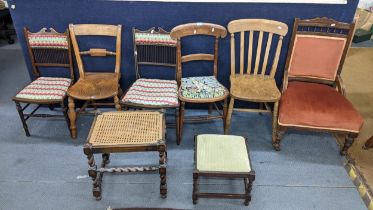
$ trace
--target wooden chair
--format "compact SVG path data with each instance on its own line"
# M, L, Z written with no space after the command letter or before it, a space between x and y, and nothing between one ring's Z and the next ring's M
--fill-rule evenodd
M358 135L363 123L363 119L350 102L345 97L345 90L341 77L341 73L345 58L350 45L354 30L354 23L345 23L326 18L316 18L303 20L295 19L291 43L286 64L285 74L283 84L282 96L279 105L279 112L278 125L275 138L273 145L276 150L280 150L280 141L283 133L289 128L338 133L346 135L346 140L344 145L341 150L341 155L345 155L355 139Z
M70 24L69 27L75 55L78 66L80 78L68 91L69 101L69 110L68 114L70 119L70 125L72 138L77 138L76 117L74 99L86 101L86 103L80 108L79 112L83 111L89 105L95 106L104 105L113 105L112 103L97 103L96 101L110 98L114 98L114 103L116 110L121 110L118 95L120 91L119 81L120 77L121 47L121 25L88 24L77 24L79 25ZM77 37L80 36L88 36L115 37L116 41L115 47L116 49L115 53L106 49L90 48L89 50L81 51L78 44ZM94 57L115 56L115 67L113 73L103 72L86 72L82 59L82 56L86 56L86 55Z
M273 134L277 123L277 112L278 104L281 94L276 85L275 76L277 70L279 58L281 53L283 37L288 33L288 26L284 23L276 21L263 19L241 19L232 21L228 25L228 30L231 35L231 78L230 101L227 118L225 133L227 134L230 127L232 114L234 106L235 100L240 100L260 103L260 109L255 111L261 111L263 104L270 113L271 109L268 103L274 103L273 114ZM236 41L235 34L239 33L240 52L239 63L239 73L236 73L236 58L235 54L236 50L235 43ZM253 52L256 45L256 53L254 58ZM255 40L256 35L259 38ZM244 42L248 39L248 43ZM265 46L264 57L263 52ZM247 56L244 55L246 51ZM246 56L247 58L245 63Z
M222 118L225 126L225 119L227 107L227 99L229 92L224 86L219 83L217 79L218 69L218 49L219 39L225 37L227 32L223 26L209 23L190 23L177 26L171 30L171 37L177 41L177 80L180 86L178 95L181 102L179 118L180 118L178 144L180 144L181 140L184 121L184 111L186 103L209 104L209 115L212 111L214 105L216 109L221 116L199 116L187 119L193 121L208 120ZM188 36L200 36L202 35L215 37L214 48L214 54L206 54L200 53L196 54L182 55L181 45L181 39ZM191 61L213 61L213 76L194 77L182 78L182 64ZM216 102L224 101L223 110L223 114L221 114L216 103Z
M177 130L176 134L178 139L178 130L179 124L178 113L179 107L178 92L178 88L176 80L166 80L146 78L142 77L140 66L146 68L158 66L167 67L176 67L176 41L171 38L168 32L159 27L157 32L154 27L146 31L141 31L133 27L134 58L135 58L136 81L129 89L121 101L126 108L132 107L133 108L160 109L167 109L171 108L176 110L175 119L176 117L176 126ZM147 71L151 71L149 68ZM146 70L142 68L141 70Z
M24 34L34 74L37 78L26 86L13 97L13 101L16 103L16 107L22 122L27 137L30 135L26 121L31 117L64 117L69 127L69 121L67 115L67 110L64 103L67 90L74 80L73 67L71 56L71 50L68 29L63 33L58 33L52 27L48 32L46 27L35 33L31 32L26 28L24 28ZM68 69L70 78L56 77L50 77L42 76L42 70L45 71L51 70L51 68ZM42 105L48 105L51 110L54 109L54 105L60 105L63 113L63 115L42 114L35 114L36 112ZM31 104L37 104L37 107L29 113L23 113ZM22 108L21 103L26 103Z

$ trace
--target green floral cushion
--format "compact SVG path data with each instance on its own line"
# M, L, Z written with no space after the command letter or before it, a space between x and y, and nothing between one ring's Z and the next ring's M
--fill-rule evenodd
M224 95L226 90L224 86L219 83L214 76L204 76L200 77L196 77L182 78L181 87L181 93L183 97L197 99L216 98L220 97Z

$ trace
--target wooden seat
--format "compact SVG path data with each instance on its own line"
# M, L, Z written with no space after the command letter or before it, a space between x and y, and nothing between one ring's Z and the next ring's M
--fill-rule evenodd
M278 67L278 63L281 53L283 37L287 35L288 29L286 24L281 22L263 19L242 19L231 21L228 25L228 30L231 35L231 84L230 95L231 97L226 122L225 134L227 134L230 127L232 114L234 105L236 99L245 101L261 103L257 111L261 112L264 103L266 111L272 112L268 103L273 103L273 118L272 122L273 128L273 140L277 122L277 114L278 102L281 95L276 84L275 77ZM236 73L236 50L235 43L239 40L239 73ZM234 37L239 34L239 39ZM256 46L256 54L253 53ZM248 39L248 43L244 42Z
M152 111L128 111L124 112L107 112L96 116L91 128L87 141L83 148L84 152L88 159L89 168L88 173L93 181L93 195L97 200L101 200L101 193L102 179L104 172L115 173L115 172L122 173L144 172L153 171L159 171L160 177L160 193L162 198L167 197L166 172L166 159L165 118L163 113ZM110 153L139 152L150 152L152 151L159 152L159 166L129 167L111 168L107 168L109 161ZM100 168L97 168L93 154L101 152L103 160Z
M77 138L76 116L74 99L86 101L79 111L78 113L85 110L86 107L90 105L96 107L100 105L112 105L112 103L97 103L96 100L101 100L111 98L114 100L114 105L117 110L121 110L121 106L119 102L119 95L122 93L119 85L120 75L121 49L121 32L122 28L121 25L90 24L70 24L69 26L71 38L79 71L80 79L68 90L69 102L69 113L71 134L72 138ZM113 73L101 72L86 72L82 59L82 56L100 57L111 56L115 56L115 65ZM101 37L110 37L115 38L116 42L115 47L115 52L100 48L92 48L82 51L79 46L77 38L81 36Z
M280 150L280 142L283 134L288 128L337 133L347 136L344 146L340 150L340 155L345 155L357 136L363 124L363 119L357 111L344 95L345 92L343 83L340 76L346 55L349 48L354 30L354 24L345 23L326 18L304 19L295 19L292 38L287 60L282 92L283 96L280 101L278 124L273 142L273 145L276 150Z
M202 134L195 137L195 169L193 175L193 193L192 198L195 205L197 202L198 198L228 198L245 199L244 203L247 207L251 199L251 191L253 182L255 179L255 173L252 168L245 137L238 136L209 134ZM233 179L242 178L244 182L245 194L208 193L199 191L199 181L200 177L204 177L209 178L209 177Z
M17 110L21 119L26 136L31 136L26 121L31 117L64 117L69 126L69 121L65 104L65 100L67 91L70 86L74 81L74 77L73 66L71 56L71 48L68 29L63 33L58 33L52 27L48 32L46 27L35 33L31 32L26 28L24 28L24 34L27 45L35 79L21 90L12 98L16 105ZM42 73L50 70L50 68L59 68L68 70L70 78L43 76ZM60 105L63 115L47 114L35 114L42 105L48 105L52 111L56 105ZM37 104L37 107L28 113L25 113L30 104ZM26 104L23 107L20 103Z
M223 123L225 128L225 121L227 110L227 98L229 94L228 90L222 85L221 85L217 79L218 69L218 53L219 39L225 37L227 32L224 26L208 23L189 23L174 27L171 32L171 37L175 40L177 40L177 62L176 66L177 70L177 80L179 84L179 98L181 102L180 109L179 136L177 140L177 144L181 143L184 121L188 120L193 121L209 120L218 118L223 119ZM214 37L214 54L198 53L190 54L186 55L182 55L182 41L185 37L194 38L200 36ZM211 76L195 77L183 78L183 63L195 62L198 61L208 61L213 62L213 75ZM209 109L208 113L211 114L214 107L219 112L219 116L212 116L214 115L190 117L184 119L185 105L186 103L209 104ZM217 102L223 102L223 113L221 113L216 103ZM202 71L207 71L210 69L205 69Z

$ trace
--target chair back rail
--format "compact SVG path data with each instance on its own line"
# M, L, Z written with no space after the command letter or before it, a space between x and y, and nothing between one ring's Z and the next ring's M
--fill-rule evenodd
M158 26L158 31L153 27L144 31L134 28L132 29L133 35L134 53L135 63L135 67L137 79L141 78L140 66L145 65L151 66L155 66L176 67L176 41L171 39L170 34L171 33Z
M239 34L239 49L240 54L239 59L239 75L248 74L274 77L276 72L281 51L283 37L287 34L288 30L287 25L281 22L263 19L241 19L232 21L228 25L228 30L231 36L231 76L236 75L236 59L235 34ZM274 35L278 37L277 46L275 46L275 55L272 62L269 62L271 48L274 39ZM258 34L256 52L254 50L254 36L256 32ZM245 49L247 46L247 67L245 73ZM266 42L263 60L261 61L264 47L262 42ZM269 63L272 63L269 74L266 73ZM246 47L245 41L246 35L248 38L248 43ZM255 54L255 61L253 60L254 52ZM262 63L262 66L260 70L260 63ZM268 40L264 40L266 36Z
M335 86L337 85L338 81L337 81L340 76L346 56L353 37L355 23L345 23L324 17L322 18L306 19L302 20L298 18L295 19L291 40L285 67L285 71L283 85L283 92L286 88L289 80L293 80L309 82L313 82ZM294 76L289 73L291 66L292 59L294 51L296 44L296 39L300 36L304 37L308 36L323 37L326 39L335 40L340 40L344 42L344 44L340 58L336 69L334 78L328 79L309 76Z
M227 34L227 30L223 26L215 24L209 23L188 23L186 24L180 25L173 28L170 34L173 39L177 40L176 52L177 58L176 68L177 70L177 79L179 86L181 81L182 75L182 63L194 61L213 61L213 76L217 77L218 65L218 47L220 38L225 38ZM211 36L215 37L214 46L214 54L199 53L186 55L182 56L181 47L181 38L189 36L193 36L196 35Z
M69 31L67 30L61 34L52 28L48 29L44 28L37 32L31 32L28 28L24 27L24 34L33 70L33 72L38 78L41 74L39 67L61 67L69 69L70 77L73 82L74 76L71 51L71 45L69 35Z
M115 73L120 77L121 52L121 37L122 25L92 24L69 24L71 39L78 67L80 76L80 77L84 79L85 71L81 55L86 55L94 57L111 56L115 56ZM107 36L116 38L115 52L110 51L106 49L97 48L93 48L84 51L80 51L77 39L77 36Z

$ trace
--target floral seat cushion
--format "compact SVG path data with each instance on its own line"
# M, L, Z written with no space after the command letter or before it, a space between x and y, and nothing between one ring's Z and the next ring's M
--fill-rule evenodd
M127 103L131 103L143 105L162 106L178 106L177 84L175 80L146 79L142 78L137 80L130 88L122 100L122 102Z
M16 95L16 98L20 99L33 100L61 100L65 97L67 89L68 89L71 83L71 79L67 78L45 77L39 77L28 85Z
M187 98L196 99L217 98L223 96L226 92L226 88L218 82L214 76L204 76L200 77L196 77L182 78L181 87L181 93L183 97Z

